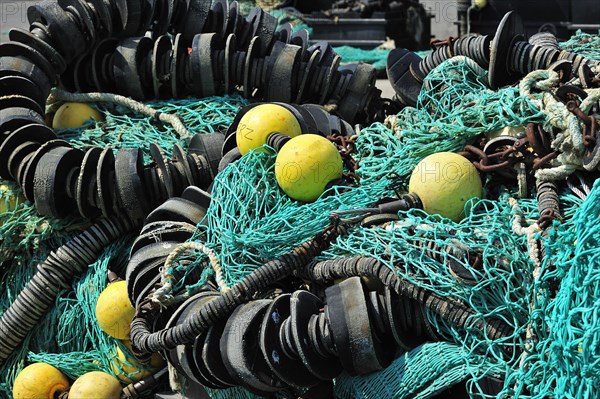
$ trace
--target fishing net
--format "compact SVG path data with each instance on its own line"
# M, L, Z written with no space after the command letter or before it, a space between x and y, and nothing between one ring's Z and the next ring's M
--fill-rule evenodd
M378 48L368 50L347 46L335 47L335 51L341 56L343 63L363 62L368 63L378 70L385 70L387 57L391 50Z
M297 31L301 29L306 29L310 35L313 31L312 27L305 22L305 16L300 12L296 9L292 7L283 7L285 8L274 9L270 9L269 14L270 14L277 18L279 27L280 26L286 23L290 23L292 26L294 31Z
M596 317L598 296L600 285L598 278L600 274L600 252L598 248L600 241L600 184L597 180L585 201L571 197L571 203L566 212L569 217L552 231L547 242L547 257L533 291L537 294L532 297L535 311L530 314L532 337L527 343L528 353L518 368L508 375L506 393L517 393L527 392L534 398L554 397L575 398L599 397L600 393L599 375L600 351L597 344L600 326Z
M466 61L445 64L444 72L431 77L432 91L422 93L419 108L406 108L397 116L389 119L387 125L377 123L361 131L356 143L360 167L357 172L361 185L345 187L337 186L329 190L318 200L312 203L301 203L290 199L279 189L274 173L276 155L271 151L251 153L219 174L213 187L213 202L207 214L208 227L200 232L207 235L207 244L219 254L227 284L234 284L267 259L271 259L312 237L328 225L330 212L367 206L386 195L394 194L393 188L404 185L416 164L424 157L435 152L460 150L476 136L510 126L522 126L527 123L544 121L544 114L530 104L528 98L519 96L518 89L510 88L495 92L484 86L485 76L478 76ZM441 83L451 86L452 90L436 91ZM454 104L463 100L457 96L462 96L469 106L465 107Z
M370 64L379 71L382 71L386 69L386 61L391 49L382 46L374 49L363 49L350 46L341 46L339 47L335 47L334 49L342 59L342 63L354 63L361 62ZM425 51L420 51L414 52L420 56L424 57L432 51L430 50Z
M336 393L339 397L352 399L365 398L429 398L450 386L456 384L476 374L482 374L496 376L502 375L503 370L488 363L484 357L465 352L462 348L456 345L444 342L425 344L399 357L387 368L381 372L366 376L350 377L344 374L336 380Z
M566 221L549 229L546 260L539 266L530 258L530 241L540 237L523 234L523 229L538 219L537 201L533 197L516 200L516 181L497 187L487 181L488 199L470 201L465 208L466 217L458 223L414 210L400 213L401 220L381 227L352 228L322 255L322 259L362 255L378 258L402 278L418 286L469 304L474 311L473 319L495 317L510 325L515 333L494 341L470 327L456 329L434 314L427 315L443 342L426 344L398 358L391 366L381 372L359 377L340 376L336 382L336 393L339 398L401 397L428 397L466 379L468 392L480 393L482 381L489 376L505 379L503 394L523 398L567 397L597 397L600 384L597 309L600 226L600 186L596 184L585 200L564 191L560 199ZM548 110L540 106L544 91L523 94L519 88L488 89L486 72L463 57L446 61L427 77L416 108L406 108L397 115L363 129L355 139L359 183L332 187L312 204L290 200L279 188L274 175L275 153L268 148L250 153L218 174L212 191L213 199L205 221L191 240L201 242L216 253L225 284L232 286L257 267L314 236L328 225L330 212L366 206L404 189L416 164L426 156L439 151L459 151L479 136L533 123L551 126L555 121ZM126 262L131 237L110 245L86 273L59 296L53 309L29 336L23 346L0 369L0 387L8 396L14 377L27 361L44 361L54 365L73 378L85 372L98 369L117 374L113 368L117 342L100 331L94 316L95 301L106 284L107 269L121 273ZM85 225L78 219L60 221L39 217L29 203L9 199L19 192L8 184L0 193L0 198L11 210L1 215L2 251L14 251L3 274L0 313L6 309L35 270L36 263ZM154 141L167 150L179 140L170 126L161 126L150 118L136 116L120 108L103 107L106 121L86 130L62 132L75 145L146 146ZM245 101L238 97L177 101L151 104L162 112L178 113L191 133L209 133L225 127ZM209 392L215 398L252 398L251 394L239 388ZM450 257L474 276L468 281L457 279L447 265ZM483 263L474 268L459 251L479 253ZM175 285L175 294L194 291L204 280L189 286ZM579 51L586 51L584 35L578 34ZM196 268L206 257L198 254Z
M542 93L522 95L517 87L494 91L487 88L487 73L465 58L456 58L443 64L427 77L417 108L407 108L384 124L375 124L361 131L356 141L360 185L330 188L316 203L301 203L291 200L280 191L274 176L275 153L268 151L250 153L218 176L213 189L213 203L207 215L207 227L201 230L207 245L217 253L227 285L234 284L268 259L274 258L313 236L328 225L330 212L366 206L384 196L406 188L408 178L417 163L427 155L441 151L457 151L480 135L497 132L508 126L517 127L530 123L553 124L548 110L538 108L534 101L541 98ZM502 320L513 328L513 334L494 341L474 329L459 330L432 314L427 315L442 339L455 344L457 364L470 366L460 369L472 394L480 391L480 380L492 370L506 378L505 391L520 397L542 397L552 391L551 378L542 367L526 367L532 360L518 349L530 345L524 335L541 315L539 281L533 277L537 268L530 255L529 236L521 231L539 218L537 200L530 198L515 200L516 182L493 190L500 192L495 199L475 200L467 204L465 218L458 223L416 210L400 213L401 221L382 228L353 228L322 255L327 258L362 255L375 257L396 270L403 279L446 297L452 297L470 305L475 319L493 317ZM424 353L421 365L395 363L382 373L355 379L345 378L340 386L340 397L371 397L367 394L384 385L399 398L407 394L405 376L414 373L425 379L422 364L436 363L435 356ZM474 276L471 282L460 281L447 267L451 257ZM582 201L566 193L560 199L567 216L572 217ZM476 268L448 248L478 253L484 262ZM455 382L452 369L439 371L439 391ZM545 389L531 390L541 382L548 383ZM545 360L545 348L536 355ZM556 249L564 256L564 252L558 244ZM575 375L567 374L565 380Z
M149 152L149 146L154 143L162 147L167 156L171 156L172 145L179 143L187 149L187 142L181 139L171 125L165 124L153 118L132 114L130 110L122 106L105 103L103 107L104 122L94 123L83 130L79 129L66 129L61 132L61 138L67 140L74 146L80 148L91 145L104 147L109 145L116 149L134 147L143 148L146 162L150 161ZM228 127L231 122L232 118L243 105L248 103L240 96L226 96L224 97L212 97L200 100L173 100L166 102L150 102L145 104L160 112L177 115L191 134L208 134ZM57 108L51 103L50 108Z
M598 34L591 34L585 33L579 30L569 40L559 44L562 49L573 52L592 59L600 60L600 30Z

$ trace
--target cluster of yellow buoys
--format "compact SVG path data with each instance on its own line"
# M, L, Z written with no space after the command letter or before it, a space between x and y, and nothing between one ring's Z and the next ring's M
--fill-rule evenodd
M284 107L276 104L262 104L251 109L241 118L236 131L237 144L242 156L253 150L261 151L261 147L266 144L270 134L279 133L292 137L280 150L277 156L274 170L276 179L281 189L291 198L299 201L310 202L317 200L326 189L329 183L342 177L343 163L335 145L324 137L314 134L302 134L300 125L294 114ZM482 194L482 184L478 172L469 160L455 153L441 152L425 158L417 165L410 179L409 191L418 195L426 212L439 215L459 222L464 216L464 209L466 202L473 198L479 198Z
M136 311L131 304L127 295L126 281L119 281L108 285L99 297L96 307L96 318L102 330L112 337L120 341L120 344L116 345L111 365L112 372L117 378L110 374L99 371L87 373L80 377L70 386L68 378L58 369L46 363L35 363L23 369L16 378L13 388L13 399L54 399L64 392L68 392L68 399L120 399L122 390L122 383L129 383L136 382L149 376L159 368L164 366L164 361L157 353L153 356L149 366L142 365L130 354L131 344L129 340L130 324Z
M35 363L23 369L16 378L13 388L13 399L54 399L60 397L58 396L68 391L68 399L120 399L122 390L120 382L112 375L98 371L86 373L80 377L70 386L68 378L58 369L46 363Z
M240 120L236 133L236 139L238 147L243 156L252 150L258 150L267 143L268 136L277 132L292 138L282 147L277 156L275 166L275 176L280 187L290 198L305 202L312 202L319 198L326 188L327 184L334 180L342 177L343 165L341 157L334 144L327 139L316 134L302 134L300 125L294 114L284 107L276 104L263 104L250 109Z

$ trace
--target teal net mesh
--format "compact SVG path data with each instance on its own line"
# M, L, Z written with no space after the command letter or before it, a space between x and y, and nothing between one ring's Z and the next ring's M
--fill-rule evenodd
M277 18L279 26L289 22L292 26L294 31L299 31L297 30L303 29L307 30L310 34L313 30L311 26L306 23L304 15L294 8L292 7L284 7L286 8L272 9L268 13ZM276 1L265 1L263 2L257 2L263 4L256 4L265 9L269 9L278 5ZM269 7L263 7L270 3L272 5Z
M385 70L387 58L391 50L379 48L371 49L362 49L349 46L341 46L333 48L341 57L343 63L364 62L370 64L378 70Z
M223 270L223 277L229 285L235 284L256 267L308 239L328 225L330 212L364 206L392 192L392 187L406 188L408 178L417 163L426 156L438 151L457 151L480 135L499 131L508 126L519 127L531 123L550 124L548 114L534 105L531 100L542 95L522 96L517 88L506 88L495 92L487 87L487 74L463 58L446 62L427 77L417 108L407 108L384 124L375 124L361 131L356 142L360 181L359 187L334 187L315 202L306 204L291 200L279 190L273 173L275 156L267 151L250 153L218 176L213 189L213 203L207 215L206 244L218 254ZM530 358L513 349L527 347L525 333L539 316L538 296L539 282L532 278L535 268L528 252L527 237L515 233L512 221L517 214L530 224L539 217L536 199L520 199L516 208L508 199L514 196L514 185L505 187L498 200L475 200L468 204L465 218L458 223L416 210L401 213L401 221L385 228L353 229L346 236L339 238L322 257L329 258L362 255L379 258L406 280L444 296L450 296L470 305L475 312L474 318L494 317L502 320L513 328L514 334L495 341L472 329L458 330L432 314L428 316L442 338L457 345L457 364L470 365L461 369L462 379L470 379L469 390L473 393L479 392L482 376L498 373L506 379L505 392L521 397L538 397L532 388L547 378L543 367L522 374ZM422 378L429 374L422 364L401 365L397 362L384 372L359 379L344 379L338 390L340 397L370 397L365 387L377 398L376 392L395 392L391 397L412 397L404 381L407 367ZM447 268L448 247L462 247L482 254L483 266L476 270L463 260L462 265L473 273L476 282L469 284L458 281ZM441 370L434 386L440 391L456 382L451 371ZM566 194L561 197L563 207L573 210L579 206L572 196ZM373 388L381 378L385 378L387 390ZM433 357L425 357L424 365L434 361ZM419 398L431 395L433 391L424 391ZM543 392L545 396L552 391L549 384Z
M103 104L100 109L104 116L104 121L93 124L84 130L78 129L66 129L61 132L61 137L69 141L73 146L81 148L91 145L104 147L108 145L118 148L138 147L143 149L146 161L150 160L148 151L150 144L157 144L165 150L165 154L170 156L173 145L178 143L187 149L187 143L179 138L172 126L164 124L146 116L134 115L126 108L119 105ZM234 114L248 102L239 96L227 96L225 97L212 97L200 100L173 100L166 102L150 102L145 104L161 112L177 115L191 134L208 134L228 127Z
M551 231L547 244L548 255L543 265L539 279L534 288L535 294L532 298L536 311L530 315L530 323L535 339L528 341L529 354L520 366L508 375L506 394L528 392L532 398L545 398L550 394L555 397L574 398L591 398L600 396L599 374L600 352L598 345L600 325L597 318L598 300L600 285L600 254L598 250L600 242L600 182L596 181L591 192L584 202L570 196L566 214L572 217Z
M213 202L207 215L207 244L217 252L224 267L224 276L229 285L240 281L244 276L267 259L271 259L312 237L329 224L329 212L365 206L393 192L390 187L406 182L415 165L424 157L435 152L460 150L476 136L508 126L522 126L527 123L544 121L544 114L531 106L527 98L519 96L518 90L511 88L495 92L484 86L485 76L477 76L467 63L447 64L443 69L447 74L431 76L432 85L437 88L438 81L453 85L451 90L423 92L420 99L422 104L417 108L406 108L387 125L375 124L363 130L356 143L360 167L357 172L362 181L358 187L334 187L313 203L301 203L290 199L279 188L274 174L275 154L267 152L252 152L217 176L212 192ZM470 106L466 107L457 105L453 95L464 97Z
M578 30L574 36L573 36L567 41L560 43L560 47L564 50L570 51L589 58L597 60L600 60L600 30L598 34L589 34Z
M468 303L474 311L473 319L496 317L513 327L514 334L495 341L468 327L458 330L431 313L427 316L444 342L426 344L398 358L387 370L361 377L339 376L335 386L337 398L427 398L464 379L470 392L480 392L479 382L487 375L506 379L502 397L529 398L579 398L600 396L597 306L600 290L598 277L600 228L600 187L597 183L585 201L565 192L560 197L566 220L549 231L546 260L537 270L528 253L527 237L514 232L513 220L518 214L526 224L539 218L535 196L514 202L516 186L500 187L497 199L471 200L462 221L454 222L413 210L401 213L401 221L383 227L353 228L322 255L323 259L359 255L375 256L413 284ZM250 153L218 175L212 192L213 200L206 218L207 225L194 236L217 254L226 284L233 285L262 264L314 236L329 224L329 212L365 206L405 188L415 165L426 156L438 151L458 151L479 136L530 123L551 124L547 112L536 107L532 100L543 95L521 96L517 88L489 90L486 73L464 59L452 59L428 75L416 108L404 108L397 116L363 129L355 142L360 185L332 188L311 204L290 200L278 187L274 174L275 154L270 151ZM55 365L72 379L92 369L116 374L114 363L117 342L100 331L94 316L95 303L106 282L107 269L122 273L131 241L131 236L109 246L100 258L58 298L55 305L19 350L0 368L0 388L8 397L15 375L27 362L42 361ZM47 253L85 227L85 222L73 219L59 221L39 216L29 203L19 200L17 189L6 183L0 187L0 201L9 209L0 215L2 271L0 299L0 314L7 308ZM179 139L172 129L119 108L99 106L107 119L89 129L61 132L76 146L112 144L115 148L159 143L168 152ZM177 113L191 133L209 133L226 127L245 101L238 97L178 101L150 104L162 112ZM450 246L481 252L484 265L476 269L462 261L476 278L469 285L456 279L447 267ZM566 44L574 51L593 52L587 43L599 37L579 34ZM210 392L212 398L253 398L247 391L237 388ZM208 278L209 271L193 286L175 285L176 293L190 291ZM524 355L510 348L528 349Z
M445 342L425 344L399 357L386 369L380 372L365 376L353 377L344 374L336 380L336 393L338 397L353 399L372 398L429 398L452 386L474 375L484 375L497 376L502 375L504 370L488 363L484 357L469 353L459 346Z
M390 48L379 47L371 49L365 49L349 46L338 46L333 49L340 55L343 64L360 62L370 64L377 70L381 72L385 70L387 58L391 50ZM431 52L429 49L425 51L418 51L415 53L423 58Z

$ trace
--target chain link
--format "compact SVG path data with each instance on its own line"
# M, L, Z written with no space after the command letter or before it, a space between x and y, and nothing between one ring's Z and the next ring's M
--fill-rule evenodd
M350 172L344 172L343 175L346 179L350 180L358 184L360 181L360 177L356 173L359 167L359 165L352 155L355 151L355 142L357 137L356 135L350 136L344 136L336 133L327 137L337 148L342 158L343 163Z

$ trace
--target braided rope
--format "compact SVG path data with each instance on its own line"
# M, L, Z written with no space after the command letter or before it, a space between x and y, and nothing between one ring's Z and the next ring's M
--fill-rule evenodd
M184 292L183 294L172 296L174 285L173 267L177 265L179 258L187 253L194 251L200 251L208 257L212 268L215 273L216 282L221 291L224 292L230 289L225 282L219 261L213 250L201 243L192 241L179 244L175 248L166 259L164 265L160 270L161 280L161 287L154 292L150 298L151 301L164 307L184 301L194 294L194 290Z
M177 116L160 112L144 104L124 96L115 94L94 92L90 93L71 93L61 89L54 88L49 97L48 103L60 101L77 102L91 102L112 103L121 105L130 109L135 112L157 119L162 122L170 124L174 129L180 139L185 140L191 139L192 135Z

